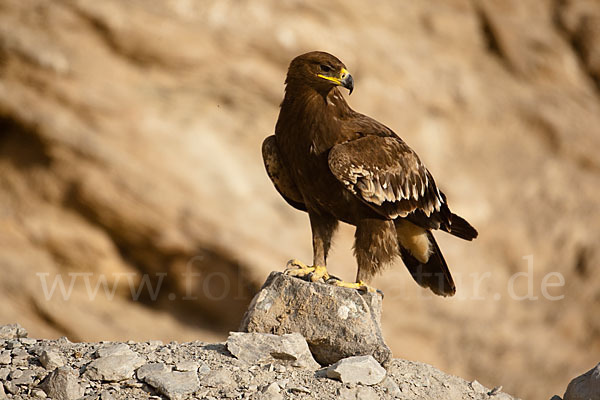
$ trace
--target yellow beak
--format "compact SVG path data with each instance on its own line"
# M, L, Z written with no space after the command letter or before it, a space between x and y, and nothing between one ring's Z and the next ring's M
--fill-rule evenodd
M343 67L340 72L340 77L333 77L327 76L320 74L318 74L319 77L330 81L334 83L339 86L345 87L349 90L349 94L351 94L353 90L353 79L350 73Z

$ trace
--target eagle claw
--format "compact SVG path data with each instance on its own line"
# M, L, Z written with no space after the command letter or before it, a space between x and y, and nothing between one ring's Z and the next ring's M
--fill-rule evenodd
M374 288L368 285L361 281L352 283L353 282L346 282L336 277L331 277L325 282L337 286L356 289L357 290L364 293L378 293L383 299L385 294L379 289Z
M384 293L382 290L368 286L363 284L363 285L358 288L359 291L366 293L378 293L380 296L381 294L382 300L384 297Z
M324 282L330 279L327 269L323 266L309 266L298 260L295 259L288 261L284 274L290 276L294 276L311 282L315 282L320 281Z

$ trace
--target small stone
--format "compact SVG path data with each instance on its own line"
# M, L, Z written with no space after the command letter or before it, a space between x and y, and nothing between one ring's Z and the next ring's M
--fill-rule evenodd
M262 393L269 393L273 394L282 392L281 391L281 387L275 382L265 386L262 390Z
M388 376L382 381L381 385L388 394L389 396L394 397L399 397L403 394L402 393L395 381Z
M356 388L349 388L344 386L338 389L338 395L341 400L355 400L356 398Z
M5 400L9 398L6 395L6 394L3 383L1 381L0 384L0 400Z
M206 375L203 379L203 383L205 386L219 388L219 387L235 385L236 384L232 377L231 373L225 369L220 369L218 370L212 371Z
M282 379L275 382L281 389L285 389L285 388L289 382L289 379Z
M386 375L386 370L370 355L368 356L359 356L349 357L339 361L327 368L326 375L330 378L337 379L344 383L351 383L367 385L373 385L381 382Z
M101 348L96 351L96 354L99 358L104 357L116 355L122 355L134 353L127 344L121 343L107 346Z
M37 340L33 338L28 338L24 337L26 338L20 338L20 342L25 345L29 346L34 345L37 343Z
M188 395L196 391L200 388L200 383L197 374L194 372L167 371L149 368L144 371L144 381L158 391L166 396L170 399L175 400L183 399L189 397Z
M211 371L210 367L206 364L203 363L199 368L198 371L199 374L203 375L209 373Z
M148 348L150 351L154 351L159 347L163 345L163 342L159 340L154 340L152 341L148 341L147 344L148 344Z
M110 354L101 357L93 361L86 367L84 375L88 378L92 380L110 381L115 382L132 378L134 370L144 364L145 360L136 353L132 351L127 346L127 351L116 346L111 347L113 348L106 352L100 354Z
M29 357L21 356L20 357L16 357L12 359L12 365L19 368L23 369L27 367L28 367L29 363L28 358L29 360Z
M28 351L22 348L17 348L13 350L12 353L13 358L16 357L28 357L29 355Z
M275 382L268 385L264 386L258 398L261 400L281 400L284 398L281 392L281 387Z
M121 383L125 386L135 388L139 388L143 387L143 383L140 382L134 379L131 379Z
M595 400L600 398L600 363L595 366L595 367L583 374L573 379L569 384L563 397L564 400L584 400L593 399Z
M10 381L6 381L5 383L4 381L4 387L7 392L14 395L18 393L19 389L18 388L15 384Z
M6 365L11 363L12 361L11 352L6 350L1 352L0 353L0 364L2 364Z
M318 363L313 358L306 341L299 333L285 334L280 336L266 333L251 333L231 332L227 340L227 349L237 358L252 364L274 360L280 360L286 362L295 362L305 367L312 369L316 369L320 367Z
M53 370L64 365L65 363L61 355L55 350L44 350L40 356L39 360L43 367L49 370Z
M19 370L13 370L10 374L9 376L11 379L12 380L16 379L22 376L23 375L23 371Z
M6 380L11 370L9 368L5 367L1 368L0 369L0 381L2 381Z
M59 338L55 341L60 345L69 345L73 343L65 336L63 336Z
M78 375L72 368L65 366L56 369L49 374L40 385L46 394L56 400L73 400L82 397L85 389L78 384Z
M176 364L175 369L175 370L183 372L197 372L199 367L199 363L194 361L189 360L187 361L183 361Z
M28 336L27 331L20 324L16 323L17 324L13 324L0 326L0 339L9 339L24 338Z
M356 392L356 399L359 400L379 400L379 397L375 391L375 390L370 387L366 386L358 387L358 388Z
M39 389L33 389L31 392L32 397L35 399L43 399L47 398L47 396L45 392L43 390Z
M171 371L170 367L168 367L163 363L146 363L137 369L136 374L138 379L143 381L146 377L152 374L162 373Z
M310 390L304 387L300 386L294 386L289 388L290 391L293 392L303 393L310 394L311 392Z
M6 348L10 350L18 348L20 348L22 345L19 341L15 339L11 339L6 342Z
M20 372L17 376L13 376L12 378L12 382L17 385L28 385L32 384L36 376L36 372L32 370L26 370L24 371L18 371Z

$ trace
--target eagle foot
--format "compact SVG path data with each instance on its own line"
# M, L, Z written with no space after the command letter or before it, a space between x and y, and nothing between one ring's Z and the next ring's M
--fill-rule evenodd
M325 266L308 266L302 262L296 259L293 259L288 262L284 271L284 275L293 276L312 282L323 281L323 282L327 281L331 278Z
M368 285L361 281L355 282L346 282L334 277L333 277L326 281L326 282L333 285L341 287L352 288L365 293L377 293L384 297L384 293L380 289L374 288Z

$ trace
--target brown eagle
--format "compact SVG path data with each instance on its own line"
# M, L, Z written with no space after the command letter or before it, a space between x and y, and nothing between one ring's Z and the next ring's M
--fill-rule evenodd
M289 261L294 267L286 270L288 274L307 278L313 281L323 280L333 284L365 290L374 290L365 283L386 264L399 255L417 283L439 295L447 296L455 294L455 285L446 263L431 231L439 229L466 240L477 238L477 231L465 220L450 211L444 193L439 190L433 177L413 150L389 128L369 117L352 110L336 87L341 86L353 92L353 79L343 63L333 55L323 52L309 52L293 59L287 72L285 92L274 134L263 141L262 151L266 170L276 189L291 206L308 213L312 230L313 250L313 266L307 266L296 260ZM333 234L339 221L356 226L354 250L358 266L356 283L347 283L330 276L326 269L326 261Z

